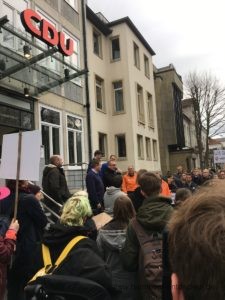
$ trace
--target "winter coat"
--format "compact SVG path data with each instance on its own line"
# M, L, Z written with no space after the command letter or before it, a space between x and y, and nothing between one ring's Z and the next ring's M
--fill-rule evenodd
M122 196L126 196L127 195L123 192L122 192L120 188L116 188L116 187L111 186L107 188L105 193L104 196L104 202L105 212L112 216L113 214L113 210L115 201L118 197Z
M141 224L146 233L152 234L154 232L158 232L162 233L162 232L166 225L173 211L173 209L169 202L169 198L158 196L156 197L150 197L145 199L142 205L139 209L136 216L137 221ZM122 249L121 256L124 267L127 271L138 271L139 256L140 246L139 241L133 228L130 223L128 226L124 248ZM142 293L143 300L145 296Z
M88 195L88 199L89 197L90 204L93 209L97 208L97 205L100 204L102 205L103 203L104 189L104 185L101 178L99 174L95 172L91 169L88 173L86 177L86 184Z
M32 265L31 261L33 257L33 252L36 248L37 244L41 241L44 228L47 223L47 219L41 207L39 202L33 194L28 194L23 191L19 191L19 196L17 218L20 225L19 230L17 234L17 242L15 254L12 265L9 271L8 276L8 300L15 299L19 300L23 298L23 289L26 283L30 276L30 270ZM8 197L1 201L1 209L3 213L10 211L10 207L14 208L13 207L15 199L15 194L13 193ZM19 289L22 293L20 295Z
M154 232L162 232L169 219L173 209L170 204L170 202L168 198L160 196L155 197L151 197L145 199L142 205L139 209L136 216L137 221L142 225L146 232L150 234ZM127 230L126 241L124 247L122 251L122 257L124 266L127 270L132 271L136 271L138 268L138 263L139 243L134 230L130 224Z
M8 230L6 233L5 237L0 236L0 300L3 300L4 298L5 291L6 287L7 275L7 268L15 248L16 238L16 234L14 230Z
M53 198L56 201L61 204L63 204L71 195L68 189L68 188L63 168L58 167L52 164L48 164L50 165L46 166L43 172L42 184L43 190L46 194ZM45 203L51 208L55 211L58 212L55 208L55 206L51 201L46 198Z
M136 213L137 212L139 208L142 204L145 198L142 194L141 192L141 188L139 187L137 187L134 192L129 194L128 196L131 200L135 209Z
M54 274L60 275L75 276L95 281L109 290L110 290L112 286L111 273L108 267L102 259L97 246L96 242L89 238L87 238L80 241L72 248L67 256L54 272ZM75 237L80 235L85 236L89 235L91 227L86 225L82 226L69 226L58 223L50 226L49 230L46 231L43 238L43 243L49 247L51 258L53 265L67 244ZM40 269L43 267L43 261L41 247L39 246L34 253L33 270L33 276Z
M108 187L112 186L114 185L113 181L115 177L120 176L120 177L122 176L121 173L113 170L108 167L107 167L104 172L103 177L103 181L105 188Z
M135 283L135 277L136 273L128 272L124 269L120 256L121 251L124 245L126 236L126 226L113 219L112 221L111 221L101 229L99 231L97 239L97 244L100 251L104 260L110 267L112 274L112 279L113 287L120 290L121 292L120 296L117 297L118 300L127 299L127 300L134 299L133 297L135 293L134 287Z

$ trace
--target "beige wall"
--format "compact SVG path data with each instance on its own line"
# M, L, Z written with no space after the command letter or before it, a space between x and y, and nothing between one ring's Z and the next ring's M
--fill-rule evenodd
M102 34L102 59L93 53L93 42L92 38L93 26L88 20L87 27L88 55L89 71L89 79L91 110L92 138L92 145L93 151L98 149L98 131L108 135L108 155L115 153L116 149L115 134L125 134L126 138L127 158L118 162L119 167L125 171L129 164L133 164L136 169L145 168L152 170L160 169L160 161L146 161L145 142L144 144L144 160L139 160L137 156L137 134L143 135L143 140L145 141L145 137L149 137L158 140L157 126L154 89L152 60L149 52L144 47L127 25L123 23L112 28L113 32L110 36L106 37ZM154 130L148 128L147 122L143 125L138 124L137 113L136 84L143 86L145 111L145 120L147 120L146 97L147 90L153 97L155 122L155 126ZM116 115L113 110L113 96L112 81L122 80L123 84L123 90L125 113ZM95 87L95 74L104 79L105 89L106 112L104 113L96 110ZM112 62L110 57L111 43L111 38L119 35L120 43L120 50L121 56L120 61ZM134 65L133 52L133 40L139 46L141 66L139 71ZM150 72L150 80L144 75L143 55L149 56Z

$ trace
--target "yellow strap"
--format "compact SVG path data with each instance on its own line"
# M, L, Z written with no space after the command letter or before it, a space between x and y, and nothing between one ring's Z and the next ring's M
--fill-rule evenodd
M49 265L52 265L52 263L49 249L46 245L42 244L42 252L44 264L44 268L45 267Z
M67 245L61 253L57 260L56 261L54 265L57 267L64 259L68 254L71 249L81 240L86 238L88 237L82 236L78 236L74 238L67 244Z

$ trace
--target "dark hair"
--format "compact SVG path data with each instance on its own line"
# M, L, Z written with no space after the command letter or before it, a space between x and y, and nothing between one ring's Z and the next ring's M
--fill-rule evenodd
M103 155L102 151L98 150L97 149L94 153L94 156L99 155Z
M169 234L169 252L172 272L176 274L179 280L179 286L173 288L181 288L184 294L184 300L191 300L195 299L202 300L213 300L211 299L221 300L225 300L225 290L224 286L225 278L225 198L225 187L216 181L213 186L202 188L192 196L189 200L184 202L182 206L174 212L168 224Z
M93 159L91 162L91 168L94 168L100 164L100 161L97 159Z
M145 169L140 169L137 173L137 178L136 181L138 185L139 183L139 181L142 175L148 171Z
M39 192L40 192L41 189L40 186L36 185L29 184L28 187L29 192L35 195Z
M192 195L191 191L189 189L185 188L179 188L176 192L175 201L177 207L179 205Z
M124 223L128 225L130 219L132 219L135 215L135 210L131 201L129 197L127 196L119 196L115 201L114 205L113 212L114 219L122 223Z
M11 192L15 192L16 190L16 180L10 179L6 179L6 187L8 187L9 188ZM27 186L26 182L27 184L27 180L19 180L18 185L19 190L29 191L27 189L28 184Z
M147 172L143 174L140 179L139 182L141 189L147 196L155 196L159 194L161 190L161 182L160 178L157 177L157 175L151 172Z
M123 179L122 176L123 175L117 174L116 176L109 178L109 186L113 186L117 188L120 188L122 184Z

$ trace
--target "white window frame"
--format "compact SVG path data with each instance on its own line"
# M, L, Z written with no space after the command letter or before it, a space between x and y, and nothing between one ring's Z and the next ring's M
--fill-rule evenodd
M121 80L117 80L112 82L113 94L113 100L114 114L121 114L125 112L125 107L124 96L123 81ZM121 90L122 92L122 98L123 106L123 110L121 110L117 111L116 108L116 91L120 91ZM121 87L117 88L116 89L114 84L116 83L121 83Z
M126 134L124 133L119 133L121 134L117 134L115 135L116 143L116 154L118 158L118 160L126 160L127 158L127 149ZM126 154L126 156L119 156L118 145L119 145L118 141L118 137L120 137L123 136L125 140Z
M143 124L145 124L145 115L144 110L145 112L144 106L143 91L143 87L141 86L137 83L136 86L137 103L138 122L139 122Z
M63 156L63 142L62 125L62 113L60 110L41 104L39 106L39 128L42 133L42 125L51 127L50 128L49 135L50 146L49 144L50 152L50 157L55 154L59 154L59 155ZM41 109L44 108L45 108L59 113L60 119L60 125L50 123L42 121L41 118ZM59 141L60 153L53 153L52 136L52 130L53 126L55 128L59 128Z
M144 64L145 76L148 78L150 78L150 67L149 60L148 55L147 57L144 53Z
M151 94L152 93L147 92L146 96L147 98L147 114L148 126L153 129L154 129L155 125L154 127L154 111L153 102L153 98Z
M66 125L66 136L67 152L68 164L70 163L69 160L69 144L68 133L69 131L72 132L76 133L77 132L81 133L81 138L82 156L82 162L86 161L85 160L84 142L84 123L83 118L77 115L72 114L68 113L66 115L65 123L66 121L65 127ZM79 118L77 119L81 120L81 126L82 130L79 130L71 128L67 126L67 117L69 116L75 118ZM74 147L75 163L77 163L77 158L76 147L77 145L76 136L75 134L74 141ZM80 169L80 166L75 166L69 165L68 168L69 170L73 170Z
M112 37L111 40L111 46L110 44L111 48L111 61L114 62L119 61L121 58L121 53L120 44L120 40L119 36L114 36L116 37ZM114 39L115 40L119 39L117 40L119 40L119 57L117 58L113 58L113 47L112 47Z
M145 141L146 155L146 160L152 161L152 154L151 143L151 139L149 137L145 137Z
M152 139L153 154L153 159L154 161L158 161L159 157L158 148L158 141L154 139Z
M139 134L137 134L137 148L138 158L139 160L143 160L144 158L144 147L143 140L143 136Z
M107 160L108 156L108 135L106 133L102 132L98 132L98 149L102 151L104 153L104 157L102 157L103 160ZM104 142L103 140L105 151L102 150L104 149L101 149L99 141L100 135L103 137L104 137Z
M134 62L134 66L138 68L139 70L140 68L140 56L139 49L138 45L134 42L133 43L133 48Z
M93 53L100 58L102 58L103 57L102 52L102 38L101 33L94 28L93 27L92 34L93 49ZM97 37L98 46L99 50L99 53L95 52L94 49L95 51L94 46L94 33Z
M101 111L99 112L104 112L106 111L105 106L105 97L104 82L104 78L103 80L100 76L96 75L95 76L95 90L96 106L96 110ZM97 87L100 88L101 92L101 98L102 104L102 108L98 108L97 103ZM99 85L97 81L101 82L101 85Z

